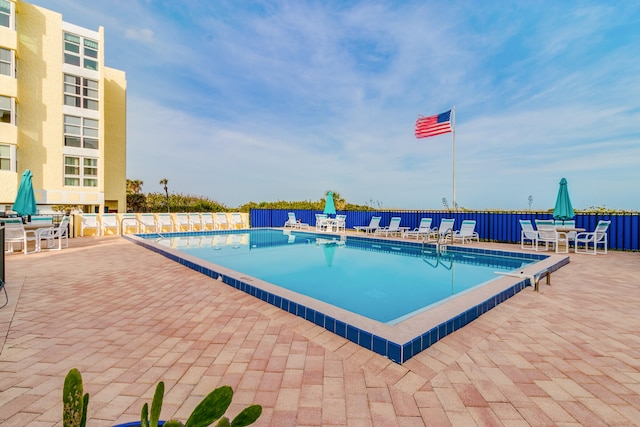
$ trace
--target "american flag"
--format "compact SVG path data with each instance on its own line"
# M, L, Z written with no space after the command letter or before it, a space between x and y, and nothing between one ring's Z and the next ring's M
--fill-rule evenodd
M452 131L451 124L451 110L437 115L426 117L421 117L417 119L415 127L415 134L416 138L423 138L430 137L451 132Z

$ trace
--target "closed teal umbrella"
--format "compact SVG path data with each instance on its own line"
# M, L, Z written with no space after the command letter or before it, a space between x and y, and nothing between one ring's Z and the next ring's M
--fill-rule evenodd
M568 191L567 180L563 177L560 182L560 186L553 214L554 219L562 221L572 219L575 215L571 202Z
M35 215L37 211L36 208L36 202L33 189L32 180L32 172L28 169L23 172L16 199L13 205L12 210L19 214L21 216Z
M336 211L333 198L333 194L330 190L327 194L324 208L323 213L329 215L335 215Z

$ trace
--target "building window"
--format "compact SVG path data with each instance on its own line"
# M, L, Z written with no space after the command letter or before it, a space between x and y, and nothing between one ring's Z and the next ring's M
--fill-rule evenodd
M13 99L9 97L4 96L0 96L0 123L14 123L13 118Z
M12 14L12 6L10 2L6 0L0 0L0 26L11 28L12 18L11 20Z
M4 48L0 48L0 75L3 75L13 77L14 73L13 72L14 69L13 64L13 58L14 56L12 51Z
M10 171L11 169L11 149L10 145L0 144L0 170L6 171Z
M99 124L98 120L67 115L64 115L64 138L65 146L86 148L91 149L99 149Z
M64 76L64 101L65 105L93 110L98 110L99 104L98 100L99 96L99 85L97 81L66 74Z
M97 159L93 158L86 158L69 156L65 156L64 160L65 168L64 180L65 186L73 186L96 187L98 186L98 179L97 181L98 172Z
M98 53L99 45L96 41L89 39L84 39L77 35L65 32L64 35L64 63L77 66L82 66L87 69L97 71L98 69Z

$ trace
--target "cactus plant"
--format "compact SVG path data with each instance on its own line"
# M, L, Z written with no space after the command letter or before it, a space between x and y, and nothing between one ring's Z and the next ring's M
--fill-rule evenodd
M218 421L215 427L244 427L254 423L261 415L263 408L259 405L250 405L243 410L230 422L228 418L223 416L231 403L234 392L230 386L220 386L207 395L195 408L184 425L179 420L170 420L164 423L164 427L207 427ZM85 427L89 397L88 393L83 395L83 390L81 374L77 369L72 368L65 379L63 395L63 427ZM164 392L164 381L157 384L150 410L147 403L144 404L141 413L141 427L158 427Z
M83 387L81 373L75 368L70 370L65 378L63 390L63 427L85 427L89 397L88 393L83 395Z

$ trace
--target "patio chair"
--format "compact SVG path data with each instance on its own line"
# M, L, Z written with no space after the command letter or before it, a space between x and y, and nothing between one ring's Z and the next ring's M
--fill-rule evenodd
M560 229L565 228L575 228L576 226L575 220L555 220L555 227ZM577 231L570 231L566 232L567 241L571 242L575 240L577 233Z
M121 234L126 234L132 228L136 234L139 230L139 221L137 215L134 213L126 213L122 215L120 222L121 226Z
M598 245L602 245L603 249L602 253L606 255L608 243L607 231L612 221L600 220L595 228L594 232L585 232L577 233L575 240L575 252L587 253L595 256L598 253L597 249ZM579 250L580 245L584 245L584 250ZM590 245L594 247L591 251L589 248Z
M106 235L108 230L113 230L113 234L119 234L119 224L118 219L116 214L112 213L107 213L102 215L101 222L101 234Z
M284 227L298 228L300 229L304 228L308 229L309 228L309 224L299 221L296 217L295 212L288 212L288 218L286 222L285 223Z
M64 216L59 225L55 227L46 228L37 230L36 234L37 248L38 251L42 249L41 241L46 240L46 249L52 249L61 250L63 239L65 242L65 247L68 248L69 242L69 216ZM56 238L58 243L56 249ZM103 225L104 223L104 216L103 218ZM117 225L117 218L115 222Z
M526 244L528 240L531 244L530 250L531 249L535 250L537 247L538 232L534 228L532 222L529 220L519 220L521 228L521 249L527 249Z
M216 213L216 228L219 229L229 229L229 225L227 221L227 217L226 213L224 213L218 212L220 213Z
M419 226L412 230L405 231L404 237L410 238L415 237L416 239L423 238L427 238L432 231L431 226L432 222L432 218L427 218L425 217L420 220Z
M434 240L438 242L445 240L450 237L452 237L454 232L453 227L456 219L451 219L443 218L438 228L433 230L431 234L429 235L428 240Z
M316 231L325 231L327 230L329 226L329 222L328 215L326 214L315 214L316 222Z
M566 238L561 236L557 231L553 220L540 220L536 219L535 221L538 235L537 239L536 250L540 250L540 242L545 244L544 250L549 250L550 245L558 254L559 250L559 244L564 242L567 246L565 251L568 252L568 242Z
M202 230L214 230L215 228L215 222L212 213L201 213L201 218Z
M369 225L365 226L355 226L356 233L359 231L364 231L366 234L373 233L380 227L379 225L381 218L380 216L373 216L370 221Z
M97 214L82 214L81 221L81 227L80 234L83 238L85 230L94 230L96 236L100 235L101 231L101 226Z
M346 232L346 219L347 215L339 214L338 216L337 214L334 222L335 226L335 231L339 233L341 229L343 231L341 232Z
M476 221L474 220L463 220L460 230L454 232L452 236L452 241L454 242L458 240L463 244L467 241L471 243L474 238L479 243L479 234L475 231Z
M140 215L140 223L139 228L142 233L146 233L149 229L153 231L151 232L158 233L158 228L157 222L155 219L155 214L151 213L144 213Z
M21 218L11 218L9 219L2 219L5 223L5 251L11 254L14 250L14 244L17 243L21 245L22 251L26 254L35 252L38 250L38 246L36 236L36 230L25 230L24 225ZM34 250L30 252L28 250L28 242L34 242Z
M234 229L238 229L238 228L242 229L247 228L245 223L240 213L232 213L231 216L231 224Z
M392 217L388 226L382 227L375 230L374 235L383 235L387 237L395 235L399 235L403 233L400 227L401 219L400 217Z
M157 232L161 233L165 231L173 232L175 228L175 225L170 213L158 213L157 218Z
M187 213L176 213L175 216L176 221L175 223L176 231L181 232L179 231L183 231L183 228L187 229L184 231L192 231L193 227L192 223L190 222L189 217Z
M191 224L194 231L199 230L201 231L204 230L204 225L203 225L201 217L199 213L193 213L193 212L188 214L188 219Z

